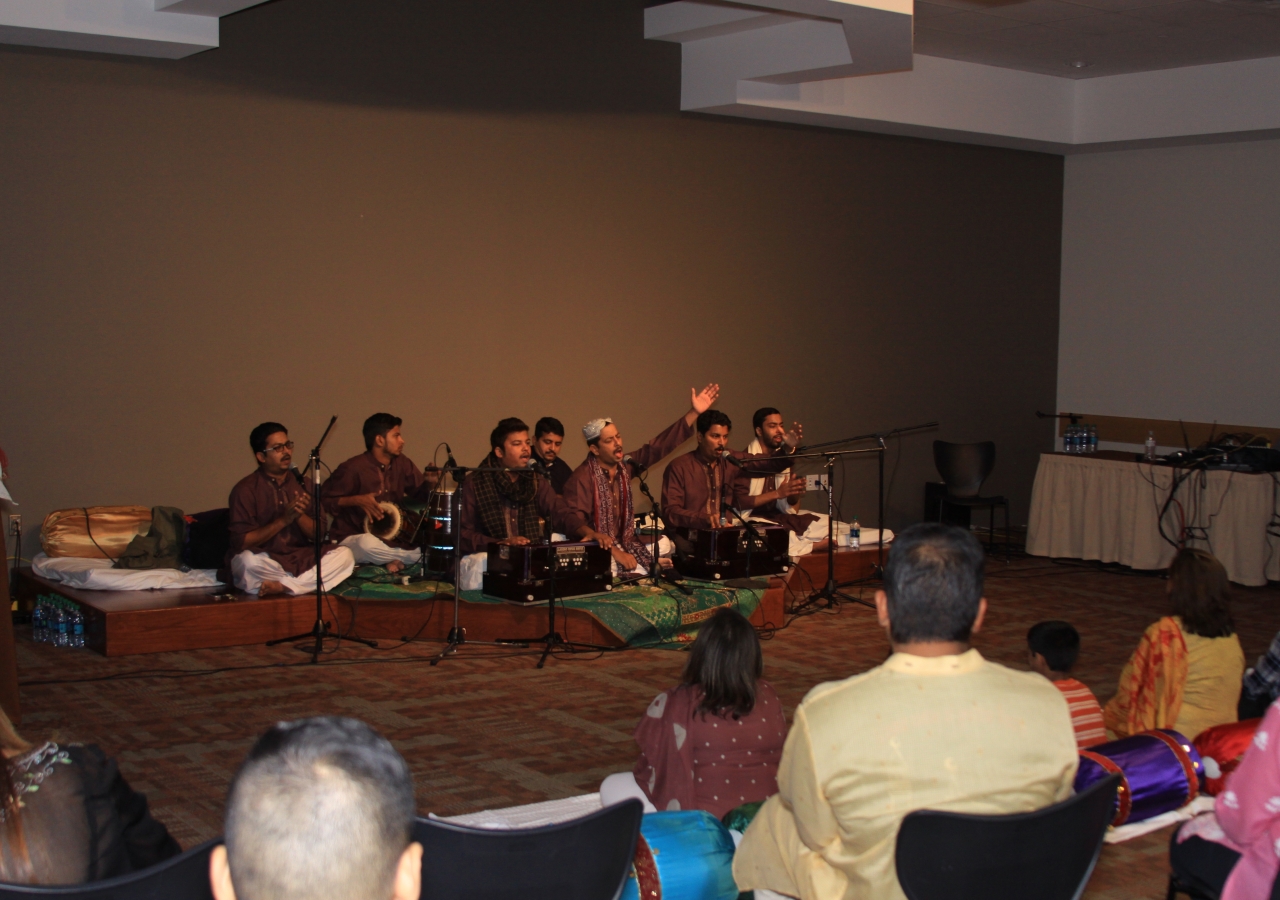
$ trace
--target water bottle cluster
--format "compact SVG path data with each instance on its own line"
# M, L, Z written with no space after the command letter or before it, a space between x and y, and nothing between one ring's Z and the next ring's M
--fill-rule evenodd
M1063 435L1063 452L1073 454L1085 454L1098 452L1098 439L1096 425L1069 425Z
M62 647L85 647L84 620L83 614L78 606L65 598L41 595L37 599L37 603L31 615L32 639L38 643L46 643Z

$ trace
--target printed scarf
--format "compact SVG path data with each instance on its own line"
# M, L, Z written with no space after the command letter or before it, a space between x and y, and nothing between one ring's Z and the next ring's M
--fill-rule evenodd
M636 558L638 564L647 569L652 563L652 557L647 546L635 538L633 506L629 478L623 477L627 470L623 467L618 469L616 477L620 479L619 491L621 509L615 508L610 481L606 471L593 453L588 460L595 490L594 505L594 529L598 532L614 537L619 547Z
M1183 633L1176 618L1166 617L1148 627L1134 653L1124 667L1119 679L1117 692L1104 709L1105 725L1118 739L1149 730L1173 728L1180 713L1188 671L1188 653Z
M535 541L545 537L536 499L540 475L535 473L519 474L514 482L509 478L492 453L481 464L481 468L494 468L493 472L477 471L472 474L478 509L483 530L486 536L499 541L508 538L506 508L507 504L516 504L518 511L519 535Z

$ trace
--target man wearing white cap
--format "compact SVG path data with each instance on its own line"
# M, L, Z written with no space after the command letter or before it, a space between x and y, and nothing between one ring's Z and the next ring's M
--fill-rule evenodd
M651 549L636 539L630 481L634 471L649 468L674 451L692 435L697 416L714 405L719 393L719 385L713 383L700 390L691 390L691 410L645 445L629 454L629 465L625 464L622 436L610 418L593 419L582 428L589 452L587 458L570 476L563 490L567 528L581 540L596 540L611 551L620 571L646 570L652 562Z

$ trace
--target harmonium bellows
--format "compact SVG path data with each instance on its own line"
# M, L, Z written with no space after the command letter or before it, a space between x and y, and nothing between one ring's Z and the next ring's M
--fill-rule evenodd
M754 535L744 527L725 527L714 529L696 529L676 528L677 534L689 541L693 548L692 554L675 560L677 570L687 577L714 580L770 575L784 573L790 567L789 546L789 530L780 526L754 525Z
M611 553L593 542L532 543L525 545L510 545L491 542L488 548L487 570L483 577L483 594L517 603L530 603L550 600L553 588L557 600L609 591L612 585Z

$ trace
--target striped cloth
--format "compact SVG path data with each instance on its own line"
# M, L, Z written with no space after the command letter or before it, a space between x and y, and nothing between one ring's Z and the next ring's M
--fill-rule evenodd
M1106 742L1107 739L1101 707L1093 693L1085 684L1071 678L1053 682L1062 693L1067 701L1071 715L1078 747L1082 749Z

